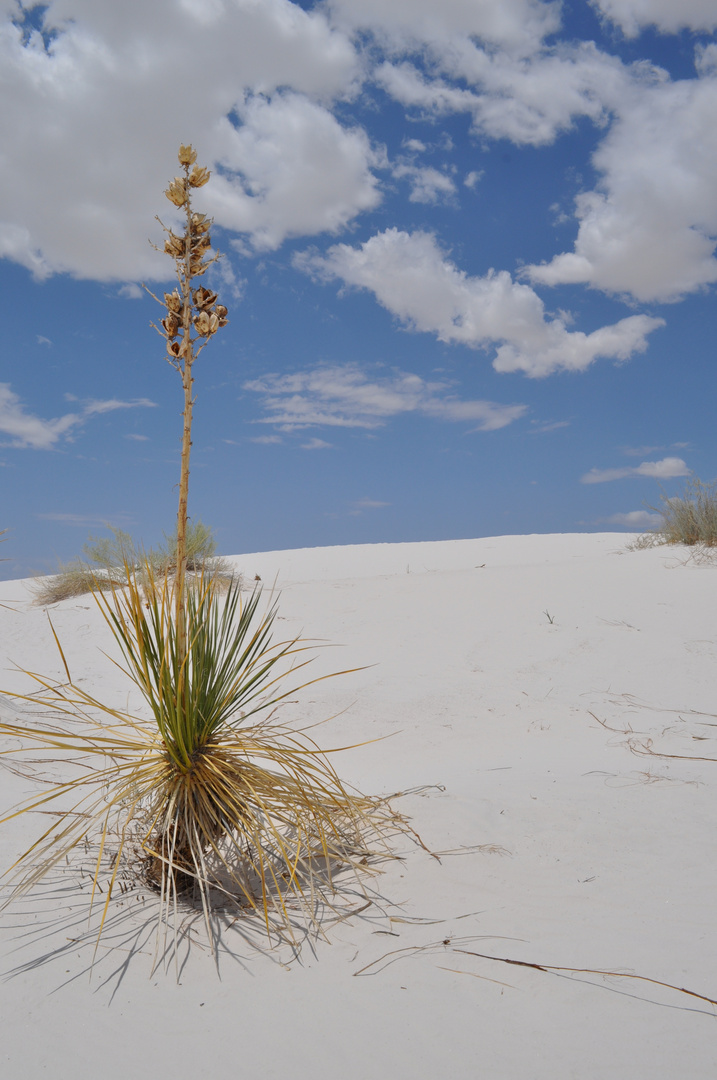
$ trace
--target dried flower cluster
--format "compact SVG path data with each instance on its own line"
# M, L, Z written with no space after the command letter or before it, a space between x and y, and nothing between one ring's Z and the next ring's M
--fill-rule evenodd
M186 216L184 235L179 235L165 227L167 235L163 250L175 261L180 287L163 295L167 314L161 322L161 331L166 338L168 359L181 370L177 361L195 358L193 347L198 338L203 339L202 346L221 327L227 324L227 308L217 303L217 294L204 287L192 288L192 279L203 275L216 257L207 258L211 245L210 229L212 222L206 215L192 211L191 202L192 189L204 186L210 178L209 170L195 164L197 155L191 146L181 145L178 156L179 162L184 168L184 175L173 179L165 191L166 198L178 208L185 208ZM192 339L192 330L198 336Z

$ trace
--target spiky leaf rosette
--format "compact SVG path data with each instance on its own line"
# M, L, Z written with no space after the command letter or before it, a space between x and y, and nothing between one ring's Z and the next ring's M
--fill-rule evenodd
M201 579L187 591L188 650L182 659L177 645L172 578L143 589L137 573L128 567L126 586L94 595L122 653L121 667L144 697L149 717L107 707L70 679L61 685L29 671L40 691L23 699L52 712L60 723L0 723L0 732L20 744L2 753L18 771L35 776L59 757L77 768L77 775L27 800L1 820L60 803L54 822L15 863L16 892L25 892L85 840L97 841L96 886L104 853L111 845L115 857L100 926L101 934L117 872L128 844L142 851L145 876L160 892L160 924L166 927L182 893L200 898L212 940L211 906L229 899L261 917L268 932L288 933L298 913L313 921L318 903L331 903L336 868L365 872L376 842L403 823L384 803L350 791L340 781L330 761L306 731L280 724L275 707L300 687L286 675L305 667L308 644L297 639L273 643L274 605L260 613L260 591L244 599L237 584L220 596L212 579ZM23 763L31 746L34 761Z

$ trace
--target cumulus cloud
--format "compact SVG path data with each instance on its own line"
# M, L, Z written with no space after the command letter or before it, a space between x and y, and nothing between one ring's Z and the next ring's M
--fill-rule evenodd
M616 107L631 81L648 77L650 73L640 66L631 72L619 60L602 52L591 42L543 49L528 57L517 57L508 53L485 50L467 39L442 55L435 42L427 46L437 55L428 74L409 60L384 61L377 69L375 77L393 97L407 107L438 115L459 112L470 113L475 133L512 140L515 144L542 145L551 143L559 132L569 129L577 118L585 116L600 124L607 120L609 109Z
M235 110L243 122L238 128L225 117L216 123L216 159L223 170L207 188L206 205L219 224L231 230L249 234L256 249L276 249L286 237L338 231L360 212L373 208L380 199L377 182L369 167L380 162L362 128L344 129L327 109L291 91L274 96L273 100L253 96Z
M717 232L717 188L713 180L717 171L717 71L710 70L702 78L672 83L666 80L644 88L625 102L623 111L592 159L602 178L596 190L580 193L575 204L579 228L573 251L559 254L546 264L529 266L525 271L531 281L544 284L581 283L612 293L627 293L639 300L673 300L717 281L717 260L713 257Z
M459 343L481 349L498 343L493 365L500 372L522 371L532 377L542 377L560 370L583 371L599 357L623 360L646 348L646 335L664 323L661 319L635 314L589 334L568 330L562 318L547 318L542 301L532 288L513 281L509 273L492 271L482 277L470 277L443 254L433 235L423 232L406 233L393 228L382 232L358 247L341 244L332 246L325 255L307 252L295 257L295 265L323 280L339 279L346 284L372 291L379 303L411 329L433 333L442 341Z
M287 0L233 0L229 3L200 0L123 0L122 5L88 0L50 0L47 6L21 16L19 7L0 9L0 67L6 104L0 112L1 160L0 256L19 262L40 277L63 270L85 278L125 281L169 275L165 260L147 245L147 232L180 142L192 138L204 163L213 166L227 149L228 115L242 115L248 128L242 144L248 155L245 177L224 173L223 204L237 217L236 201L244 206L244 225L262 243L269 246L278 236L333 227L376 200L361 157L369 152L366 139L343 129L320 104L348 91L358 71L356 51L344 33L331 28L322 12L308 12ZM323 219L293 204L282 207L272 235L266 214L277 206L277 186L285 182L285 174L266 180L276 136L294 122L300 130L288 147L288 164L302 181L310 170L312 155L319 149L326 172L320 193L327 206ZM192 70L191 93L182 91L181 72ZM331 139L338 141L333 158L325 147ZM247 100L248 89L265 97ZM235 201L227 196L227 184L235 190ZM290 86L294 95L276 93Z
M627 37L636 37L645 26L655 26L661 33L675 33L685 28L695 31L705 30L710 31L717 28L717 10L713 0L640 0L591 0L594 7L604 16L619 26Z
M409 201L428 204L451 198L455 194L456 188L452 179L446 173L429 166L421 166L405 163L400 163L392 169L392 175L398 179L407 179L411 186Z
M503 405L483 400L461 400L446 382L428 382L416 375L398 371L388 376L371 380L357 365L346 364L322 367L287 375L270 374L244 384L244 389L261 394L268 416L256 422L276 425L283 431L294 431L316 426L374 429L384 425L391 417L413 413L445 421L471 424L474 430L495 430L507 425L526 413L525 405Z
M47 420L28 412L20 399L7 383L0 383L0 437L5 436L10 440L2 445L23 449L49 450L55 448L62 438L70 437L73 431L82 425L90 416L120 409L136 407L151 407L155 404L147 399L138 399L132 402L124 402L114 399L106 401L93 400L87 401L81 411L69 413L61 417Z
M682 458L668 457L658 461L641 463L639 466L608 469L592 469L581 477L581 483L588 484L602 483L626 478L643 477L665 480L691 475L691 471Z
M433 0L324 0L323 7L330 13L333 23L344 28L370 30L390 48L403 49L419 46L430 41L450 42L460 39L478 38L493 46L498 46L518 52L531 52L546 35L558 29L560 23L559 4L535 0L502 0L498 2L478 3L474 0L441 0L440 6Z

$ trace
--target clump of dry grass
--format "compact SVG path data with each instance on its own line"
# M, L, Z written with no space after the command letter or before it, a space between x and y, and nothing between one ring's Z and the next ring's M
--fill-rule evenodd
M657 531L663 543L670 544L700 545L706 547L717 547L717 480L707 484L697 478L693 478L688 482L682 495L670 497L662 496L660 511L663 521Z
M657 527L638 536L627 545L628 550L643 550L662 545L673 545L680 544L693 547L708 548L717 547L717 480L707 484L695 477L688 481L682 494L675 496L661 495L661 506L649 508L661 515L662 521Z
M126 579L125 566L133 567L143 578L146 587L147 581L144 566L150 566L155 580L176 574L177 562L177 539L165 534L165 543L146 552L137 546L129 534L118 528L110 527L111 536L101 537L90 536L83 548L84 556L60 566L57 574L35 579L33 590L37 604L47 605L95 591L105 591L124 584ZM218 583L228 585L234 575L229 563L216 555L216 542L211 529L199 521L188 523L186 532L187 568L190 574L202 574L214 577Z

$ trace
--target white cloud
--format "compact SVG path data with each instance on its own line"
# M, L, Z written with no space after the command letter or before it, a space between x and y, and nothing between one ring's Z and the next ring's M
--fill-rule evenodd
M590 0L599 12L619 26L628 38L637 36L644 27L652 25L664 33L675 33L682 29L687 28L695 31L704 30L714 30L717 26L717 9L714 0Z
M657 461L641 463L639 466L608 469L592 469L581 477L581 482L587 484L602 483L626 478L641 477L647 477L662 480L672 479L678 477L689 476L692 472L681 458L669 457Z
M384 508L390 506L391 503L372 499L365 497L350 504L349 516L358 516L362 515L364 511Z
M392 48L403 49L438 40L449 43L457 39L476 37L494 46L499 46L519 52L532 51L545 35L557 29L560 23L558 3L547 3L542 0L498 0L483 2L472 0L418 0L324 0L324 6L330 13L335 24L345 28L370 30Z
M144 293L140 286L135 283L127 283L118 290L118 295L123 298L135 300L143 298Z
M456 188L452 179L445 173L432 167L401 163L393 168L392 175L398 179L407 179L411 186L409 201L414 202L431 204L447 198L449 199L455 194Z
M317 426L376 429L395 416L414 413L450 422L462 422L474 425L474 430L494 430L505 426L522 416L527 408L523 405L502 405L487 401L458 399L447 382L427 382L418 376L403 372L372 380L356 365L347 364L321 367L288 375L270 374L244 384L244 388L262 395L264 407L269 415L258 422L277 425L281 430L292 431Z
M625 513L616 513L605 519L605 523L620 525L636 530L649 529L660 525L663 519L661 515L644 510L638 510Z
M322 12L307 12L288 0L234 0L230 4L203 0L123 0L122 4L84 0L50 0L43 15L45 28L57 34L47 48L39 33L23 39L23 27L14 25L7 7L0 14L0 68L3 82L0 118L2 208L0 212L0 255L20 263L40 277L62 270L81 277L124 282L169 275L168 261L151 250L146 240L181 141L193 140L204 163L212 167L225 148L226 118L234 108L247 110L248 140L254 153L246 182L260 186L247 197L237 179L233 183L239 202L255 201L254 215L247 211L246 227L268 243L266 212L275 210L286 234L335 226L375 199L361 155L368 149L358 133L345 132L315 103L302 111L300 94L327 101L350 90L358 71L356 53L346 35L330 28ZM328 208L323 218L282 203L277 187L286 173L263 185L261 169L282 122L301 128L288 145L289 165L304 180L318 146L327 174L319 184ZM246 89L272 96L280 88L292 87L294 98L278 95L276 108L244 105ZM179 92L183 72L191 71L192 93ZM333 159L324 144L336 141Z
M483 277L471 277L456 267L441 251L433 235L422 232L406 233L393 228L376 235L356 249L343 243L330 248L325 256L307 252L295 257L296 266L324 280L339 279L348 285L371 290L381 304L411 329L434 333L441 340L483 349L499 342L493 365L500 372L522 371L532 377L542 377L559 370L583 371L599 357L623 360L646 348L646 336L662 324L663 320L635 314L589 334L567 330L562 318L547 319L542 301L530 287L513 281L507 271L491 271Z
M311 438L307 443L301 444L301 448L307 450L313 450L331 448L332 444L319 438Z
M141 434L134 433L130 433L123 436L129 440L141 442L145 441L149 441L149 437L145 435Z
M138 399L132 402L124 402L114 399L106 401L92 400L85 403L81 412L68 413L62 417L46 420L27 412L18 395L13 392L8 383L0 383L0 436L7 436L12 440L4 445L22 449L27 448L43 450L53 449L63 437L70 437L73 430L81 426L89 416L123 408L144 407L151 407L155 404L147 399Z
M46 420L28 413L20 400L7 383L0 383L0 436L10 436L11 442L3 444L18 448L50 449L59 441L62 436L67 434L82 421L80 415L72 413L59 418Z
M85 402L83 411L85 416L97 414L101 414L122 409L142 407L157 407L155 403L148 399L144 398L141 398L130 401L124 401L116 399L100 400L89 399Z
M279 444L283 442L283 439L278 435L262 435L264 436L253 437L249 441L262 445L266 445ZM232 445L239 445L232 440L223 440Z
M382 159L372 150L365 132L361 128L344 129L327 109L295 93L286 92L271 99L253 96L236 109L243 122L238 129L226 118L217 121L213 141L216 148L214 156L223 169L206 189L206 205L219 224L231 230L249 234L256 249L275 249L287 237L339 231L359 212L373 208L380 200L377 182L369 168Z
M560 131L568 130L576 118L586 116L600 124L607 119L608 109L616 107L631 81L643 79L649 75L642 66L630 71L618 59L602 52L592 43L538 50L531 57L517 57L508 53L484 50L466 39L442 55L434 42L428 46L436 56L428 75L407 60L386 61L377 68L375 77L391 95L407 107L438 115L465 111L471 114L475 131L496 138L507 138L518 144L543 145L552 142ZM455 84L455 80L468 83L471 89Z
M579 228L573 252L559 254L547 264L525 268L530 281L543 284L582 283L612 293L628 293L640 300L672 300L717 281L717 260L713 257L717 232L717 124L717 72L696 80L654 84L625 100L622 114L594 155L593 162L603 177L595 190L580 194L575 205Z

